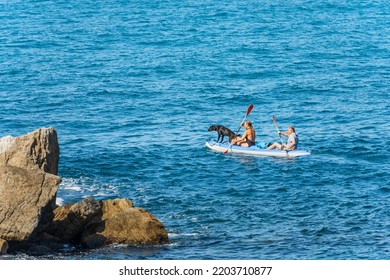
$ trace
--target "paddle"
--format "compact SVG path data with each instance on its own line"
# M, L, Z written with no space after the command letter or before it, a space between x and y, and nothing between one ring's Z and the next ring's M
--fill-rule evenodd
M281 131L279 131L275 116L272 116L273 121L276 128L280 137L280 139L283 147L284 144L283 139L280 133L279 132ZM286 158L287 158L289 157L288 150L286 150Z
M252 103L247 109L246 114L242 122L241 122L239 127L236 133L235 132L236 136L239 132L243 123L244 123L246 119L252 110L254 106L253 105ZM232 146L232 144L230 144L226 151L225 150L224 154L227 154L229 150Z
M284 144L281 134L279 134L280 131L279 131L275 116L272 116L273 121L278 133L280 137L280 139L283 146Z

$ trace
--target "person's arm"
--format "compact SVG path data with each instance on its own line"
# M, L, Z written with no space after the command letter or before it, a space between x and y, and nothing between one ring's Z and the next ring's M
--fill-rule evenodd
M245 131L243 135L237 142L238 143L240 143L245 142L246 136L247 138L248 131Z
M286 137L288 137L288 134L280 131L278 133Z

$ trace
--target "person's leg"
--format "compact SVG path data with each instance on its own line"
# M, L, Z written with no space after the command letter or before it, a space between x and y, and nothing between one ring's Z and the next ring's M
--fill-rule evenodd
M239 137L237 137L235 138L231 141L232 146L233 145L237 145L235 144L239 141Z
M281 148L281 144L280 144L276 142L275 141L272 145L267 148L269 150L273 150L271 149L277 148L279 151Z

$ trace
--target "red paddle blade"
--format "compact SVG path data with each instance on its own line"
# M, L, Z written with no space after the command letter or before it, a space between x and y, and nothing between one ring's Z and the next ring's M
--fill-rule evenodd
M248 116L254 107L254 106L252 103L248 108L247 110L246 117Z

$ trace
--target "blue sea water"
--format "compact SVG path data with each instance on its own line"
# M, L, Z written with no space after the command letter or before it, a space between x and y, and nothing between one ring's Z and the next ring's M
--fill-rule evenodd
M225 259L390 259L390 150L390 4L384 0L361 1L333 0L319 1L299 0L283 1L191 0L35 1L0 0L0 135L19 136L41 127L53 127L57 129L61 149L59 171L62 180L57 199L63 203L72 203L89 196L99 199L126 198L155 215L167 227L171 244L162 246L136 247L120 245L85 252L69 246L63 252L37 257L22 253L1 257L8 259ZM207 138L216 138L216 133L206 131L211 124L222 124L236 131L250 103L255 107L248 118L254 123L258 141L280 141L271 120L274 114L282 131L294 124L299 135L301 146L311 150L312 156L295 159L284 159L217 154L203 147Z

